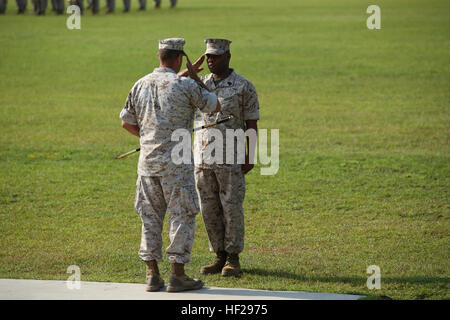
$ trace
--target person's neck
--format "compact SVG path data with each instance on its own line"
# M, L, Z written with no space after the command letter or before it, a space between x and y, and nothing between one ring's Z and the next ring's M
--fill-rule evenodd
M230 68L229 67L226 71L219 74L214 74L213 72L213 78L216 79L224 79L228 77L232 72L232 69Z
M160 63L160 68L169 68L173 70L174 70L174 67L172 65L168 65L166 64Z

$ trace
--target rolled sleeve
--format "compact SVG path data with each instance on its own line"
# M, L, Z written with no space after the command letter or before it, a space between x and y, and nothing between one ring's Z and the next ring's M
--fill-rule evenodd
M126 109L124 107L120 113L120 118L125 122L129 124L136 125L138 124L136 118L135 114L133 114Z
M206 94L208 94L207 103L205 107L206 110L201 110L207 113L210 113L216 110L218 101L217 95L213 92L207 92L205 89Z
M247 87L244 93L244 101L243 112L244 120L259 120L259 103L257 93L255 88L252 83L248 82L248 83Z
M125 105L121 112L120 113L120 118L125 122L133 125L137 125L138 123L137 121L135 108L134 103L133 94L134 90L132 89L129 94L126 100Z

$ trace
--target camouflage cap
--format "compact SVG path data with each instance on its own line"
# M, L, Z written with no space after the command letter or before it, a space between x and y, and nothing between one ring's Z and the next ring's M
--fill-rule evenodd
M167 39L159 40L159 49L167 49L183 51L184 49L185 40L182 38L169 38Z
M204 40L207 46L205 54L221 55L230 50L230 46L231 42L230 40L222 39L213 39L209 38Z

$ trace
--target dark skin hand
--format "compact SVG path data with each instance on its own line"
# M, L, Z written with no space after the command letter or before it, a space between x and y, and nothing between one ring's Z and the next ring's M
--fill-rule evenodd
M221 55L204 54L199 57L192 65L194 69L197 73L205 69L201 67L206 57L206 58L209 69L215 79L219 79L228 77L231 73L229 66L229 61L230 63L231 55L229 51ZM181 76L190 76L188 68L178 73Z
M215 79L222 79L226 78L230 75L232 71L229 67L231 56L230 52L226 52L225 54L219 55L206 54L206 58L209 69ZM247 136L247 145L248 147L246 151L245 162L242 166L242 172L246 174L254 168L254 164L249 162L255 162L250 157L248 150L252 150L253 154L256 147L256 145L250 146L250 142ZM191 66L195 70L203 70L201 66L205 59L205 55L203 55ZM257 133L257 120L247 120L246 125L247 129L254 129ZM189 70L185 70L178 75L186 76L189 74Z
M211 92L207 86L202 82L198 75L196 71L196 69L200 69L199 68L203 70L203 68L200 68L200 66L204 60L204 56L200 57L195 63L196 67L190 62L189 58L185 53L186 60L187 60L186 64L188 72L190 77L206 90L209 92ZM213 113L217 113L221 110L221 106L219 101L217 101L217 105L215 111L214 109Z
M248 147L246 153L245 159L245 163L241 165L242 167L242 171L245 175L246 174L254 168L254 157L250 158L249 154L249 150L252 150L253 155L256 147L256 142L255 145L250 145L249 137L247 137L247 145ZM246 120L246 124L247 130L252 129L254 129L257 134L257 120Z
M190 61L187 55L185 55L187 60L186 64L189 75L189 77L198 83L206 90L210 92L210 91L206 86L201 80L198 75L195 68ZM198 62L201 58L200 59L195 62L198 63Z

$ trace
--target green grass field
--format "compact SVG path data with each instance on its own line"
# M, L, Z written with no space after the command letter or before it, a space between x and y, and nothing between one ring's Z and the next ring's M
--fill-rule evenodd
M135 81L157 66L157 40L169 37L185 37L187 53L194 59L204 51L203 38L224 37L232 40L232 67L254 83L260 98L260 128L280 130L280 168L276 176L261 176L259 164L248 176L245 205L246 245L241 261L244 273L241 278L225 279L219 276L200 276L198 268L212 260L202 219L198 216L192 261L187 267L188 275L202 278L208 286L364 294L375 298L385 296L396 299L450 299L449 231L450 149L450 2L443 0L376 1L381 9L381 30L368 30L366 25L368 1L298 0L273 1L265 0L181 0L174 11L165 0L161 10L137 11L137 1L132 2L132 12L124 14L119 0L115 15L105 15L105 2L100 15L85 14L81 19L81 30L67 30L65 16L55 16L48 7L46 17L33 16L29 2L27 14L17 17L15 2L9 1L8 10L0 22L0 278L67 279L68 265L79 265L84 281L144 282L145 267L137 255L140 239L140 219L133 209L137 155L119 161L112 158L137 146L138 140L121 128L119 114L129 90ZM369 290L366 286L368 265L378 265L381 269L381 290ZM168 261L159 265L166 279L170 273ZM166 224L164 248L169 244Z

